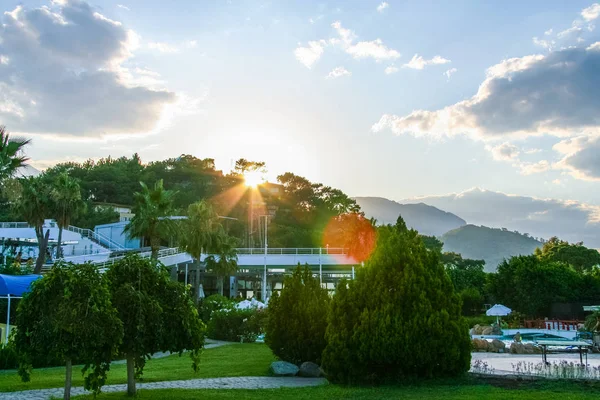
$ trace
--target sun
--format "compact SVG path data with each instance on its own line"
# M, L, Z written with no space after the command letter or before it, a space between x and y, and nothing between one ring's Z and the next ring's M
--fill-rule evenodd
M254 188L263 182L263 175L258 171L249 171L244 174L244 181L246 186Z

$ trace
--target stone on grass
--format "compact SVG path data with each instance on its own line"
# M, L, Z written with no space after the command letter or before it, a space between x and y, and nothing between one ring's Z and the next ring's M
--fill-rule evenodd
M282 361L276 361L271 364L271 369L272 373L276 376L295 376L299 372L299 368L295 365L288 362Z
M322 375L322 371L320 367L316 364L311 362L305 362L300 365L299 374L299 376L306 377L319 377Z
M493 339L491 343L494 352L500 353L504 353L505 351L506 346L505 343L497 339Z

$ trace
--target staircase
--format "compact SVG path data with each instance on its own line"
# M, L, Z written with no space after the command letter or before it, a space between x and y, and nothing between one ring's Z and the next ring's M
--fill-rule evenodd
M79 234L83 237L87 238L93 242L101 246L113 251L124 250L125 248L119 244L107 237L98 233L88 229L75 227L75 226L70 225L65 229Z

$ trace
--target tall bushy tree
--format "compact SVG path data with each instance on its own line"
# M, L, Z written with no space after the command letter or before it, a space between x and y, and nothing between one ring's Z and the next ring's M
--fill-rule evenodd
M287 277L284 282L284 287L280 295L274 294L269 300L269 318L267 323L265 341L275 355L283 360L296 364L308 361L320 363L322 353L326 345L325 332L327 325L327 314L329 306L329 298L327 290L321 287L319 279L313 276L312 271L307 267L298 265L291 277Z
M43 175L35 177L24 178L20 180L20 192L14 203L17 213L23 217L28 224L34 228L38 244L38 255L34 271L35 274L40 274L45 261L50 231L48 229L44 235L43 225L45 220L50 214L52 209L51 188L45 180Z
M218 244L217 247L217 254L208 256L205 261L207 270L212 271L217 276L219 283L219 294L223 296L224 277L232 275L236 273L238 268L237 259L237 253L235 247L237 243L234 238L230 237L223 233L217 239Z
M185 286L180 283L171 281L168 271L161 265L152 260L141 258L136 255L129 255L112 266L106 274L109 281L112 301L118 312L119 318L123 321L124 337L118 352L126 358L128 383L127 388L128 395L135 395L136 391L135 379L142 375L146 360L154 353L160 351L182 352L189 349L193 362L192 366L196 371L198 367L200 351L204 340L204 326L199 317L195 306Z
M24 149L30 142L30 140L18 138L11 138L4 125L0 125L0 184L6 179L12 177L18 169L26 166L28 158L22 154Z
M187 219L182 222L180 229L181 236L180 243L183 249L196 259L195 294L196 302L199 302L200 282L201 254L216 250L218 242L217 238L223 234L223 229L213 208L210 204L204 201L199 201L189 206L187 212Z
M166 217L170 217L173 210L173 198L176 193L164 189L162 179L154 184L153 188L149 188L145 183L140 182L142 190L134 194L135 203L133 209L134 216L124 230L129 238L147 238L150 243L152 259L157 259L160 246L160 239L170 233L174 233L172 220Z
M74 362L84 364L82 372L85 376L85 388L98 393L105 382L111 360L117 353L118 346L123 336L123 326L111 301L106 279L92 264L74 265L59 264L54 266L48 274L34 282L31 292L25 295L21 301L18 310L17 324L18 328L14 339L19 358L19 373L24 381L29 381L33 361L44 359L64 360L66 367L64 399L70 399L72 366Z
M577 272L590 272L594 266L600 266L600 252L594 249L590 249L584 246L582 242L571 244L566 241L562 241L556 237L553 237L545 242L542 248L537 248L535 252L536 256L542 261L557 262L565 263L571 265Z
M62 237L63 229L69 226L72 218L78 214L83 209L85 204L82 200L81 196L80 187L77 181L69 176L66 172L62 172L54 179L51 190L50 195L52 202L52 212L59 228L56 257L61 259L62 255Z
M359 269L355 281L341 281L332 302L326 337L328 343L323 355L323 367L332 381L349 383L364 381L377 382L394 381L407 377L423 377L452 376L467 372L470 362L470 340L466 323L461 315L460 301L440 261L438 252L428 251L416 231L408 229L400 217L395 226L379 227L377 247L363 269Z

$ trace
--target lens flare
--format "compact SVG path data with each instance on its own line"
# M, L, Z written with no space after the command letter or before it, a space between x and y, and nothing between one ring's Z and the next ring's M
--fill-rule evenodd
M260 184L264 181L262 174L258 171L249 171L244 174L244 182L246 186L254 188Z

